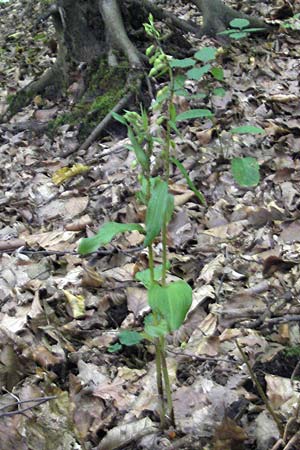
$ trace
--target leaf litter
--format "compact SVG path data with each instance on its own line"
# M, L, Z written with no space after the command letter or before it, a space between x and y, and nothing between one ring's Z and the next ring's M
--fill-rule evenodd
M0 319L1 365L0 448L21 449L159 449L164 448L228 450L269 450L279 442L278 430L251 377L236 344L241 346L272 407L286 425L286 442L297 448L297 428L300 402L298 388L300 343L299 210L300 149L299 122L299 35L281 30L263 41L233 43L222 58L226 91L224 97L212 96L205 105L216 111L216 125L208 119L180 123L181 136L176 138L176 158L183 164L195 186L204 194L209 208L203 207L178 170L174 170L171 190L175 197L176 214L169 227L170 275L175 282L181 276L193 287L193 304L184 324L168 341L168 364L171 374L177 429L164 434L158 430L158 399L155 380L154 349L141 343L115 354L108 351L110 345L116 343L120 328L140 330L143 318L148 311L145 289L135 281L135 273L146 268L146 254L127 251L142 244L143 236L137 231L120 236L86 262L76 252L79 237L90 237L107 221L138 223L145 220L145 213L135 199L137 187L133 154L126 148L129 139L111 138L94 144L85 152L61 157L77 145L76 128L64 124L51 141L40 124L34 134L26 125L31 121L46 122L69 105L37 99L8 123L1 125L0 247L1 251L0 291L1 306ZM1 5L2 50L0 112L5 108L7 96L28 83L55 59L50 49L31 38L28 14L37 12L37 5L29 2L24 16L22 1ZM256 158L260 165L261 179L259 185L247 190L233 183L229 160L239 156ZM253 6L257 13L280 19L283 12L282 2L258 2ZM233 135L228 131L248 124L265 129L266 135ZM179 2L172 9L187 19L193 12L191 6ZM195 93L201 92L202 86L192 79L188 88ZM204 38L194 45L215 46L211 39ZM178 99L179 110L183 115L189 105ZM161 261L161 249L157 245L155 259ZM200 104L190 104L193 110L204 106ZM24 62L29 56L32 63L25 67Z

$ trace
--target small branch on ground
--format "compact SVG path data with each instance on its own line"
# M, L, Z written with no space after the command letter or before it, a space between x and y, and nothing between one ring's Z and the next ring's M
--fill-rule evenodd
M28 400L22 400L0 407L0 413L0 418L6 417L10 417L16 415L23 414L27 411L31 410L36 407L41 405L46 402L54 399L58 397L55 396L47 396L49 397L44 397L36 398ZM1 412L2 411L8 408L25 404L28 403L34 403L33 405L13 411L5 412Z

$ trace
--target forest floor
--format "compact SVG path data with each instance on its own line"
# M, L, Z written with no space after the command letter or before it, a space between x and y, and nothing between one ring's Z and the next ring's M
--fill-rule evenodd
M52 101L39 97L9 122L0 125L0 381L0 450L143 449L276 450L300 448L299 423L300 394L297 386L300 374L300 98L299 94L300 50L300 31L280 28L266 38L250 38L233 42L224 51L221 61L225 76L222 85L226 91L223 97L208 95L204 105L215 113L215 120L189 120L180 125L181 136L176 136L176 154L207 201L207 207L202 206L179 172L174 169L170 189L175 197L176 213L168 229L171 279L184 278L193 289L193 304L184 324L168 341L168 364L171 377L177 429L164 432L159 430L153 346L142 343L111 354L107 349L118 340L119 329L140 330L148 309L146 289L134 280L134 274L145 267L147 253L130 251L143 243L143 236L137 232L122 235L91 258L80 257L76 251L80 238L93 235L105 221L140 222L143 212L135 197L138 186L133 153L127 149L129 139L111 132L84 151L73 151L78 145L78 126L64 123L51 138L45 131L49 121L72 108L72 92L62 100ZM7 98L42 72L55 60L53 45L44 45L50 29L31 32L30 19L40 5L16 1L0 4L0 115L7 105ZM260 183L254 188L241 188L233 181L229 162L236 156L254 156L260 164ZM258 1L250 7L260 16L283 20L293 15L289 1ZM283 440L254 383L237 345L241 347L285 433ZM59 169L81 163L89 169L58 185L53 177ZM243 125L259 126L266 131L263 135L232 135L229 129ZM196 13L189 4L179 2L172 9L183 18L194 17ZM198 48L221 45L214 39L203 38L192 43ZM191 80L189 90L199 92L207 86ZM155 260L161 262L161 247L156 245ZM232 1L234 7L244 2Z

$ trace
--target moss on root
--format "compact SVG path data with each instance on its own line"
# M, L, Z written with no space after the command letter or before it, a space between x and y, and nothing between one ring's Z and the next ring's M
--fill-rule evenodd
M55 133L57 128L65 124L73 126L79 125L79 141L81 142L88 137L91 132L106 115L112 110L115 105L122 97L125 91L125 82L128 72L128 67L122 66L115 68L108 67L103 60L97 67L91 67L86 75L86 82L87 88L85 93L79 102L74 106L70 112L61 115L49 123L49 132L52 137Z

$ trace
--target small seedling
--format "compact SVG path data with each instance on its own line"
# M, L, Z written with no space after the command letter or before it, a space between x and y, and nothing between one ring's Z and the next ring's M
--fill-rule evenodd
M264 29L262 28L248 28L249 24L250 24L249 20L236 18L231 21L230 24L231 29L223 31L218 33L220 35L228 35L230 38L238 40L241 39L248 37L250 34L261 31Z

